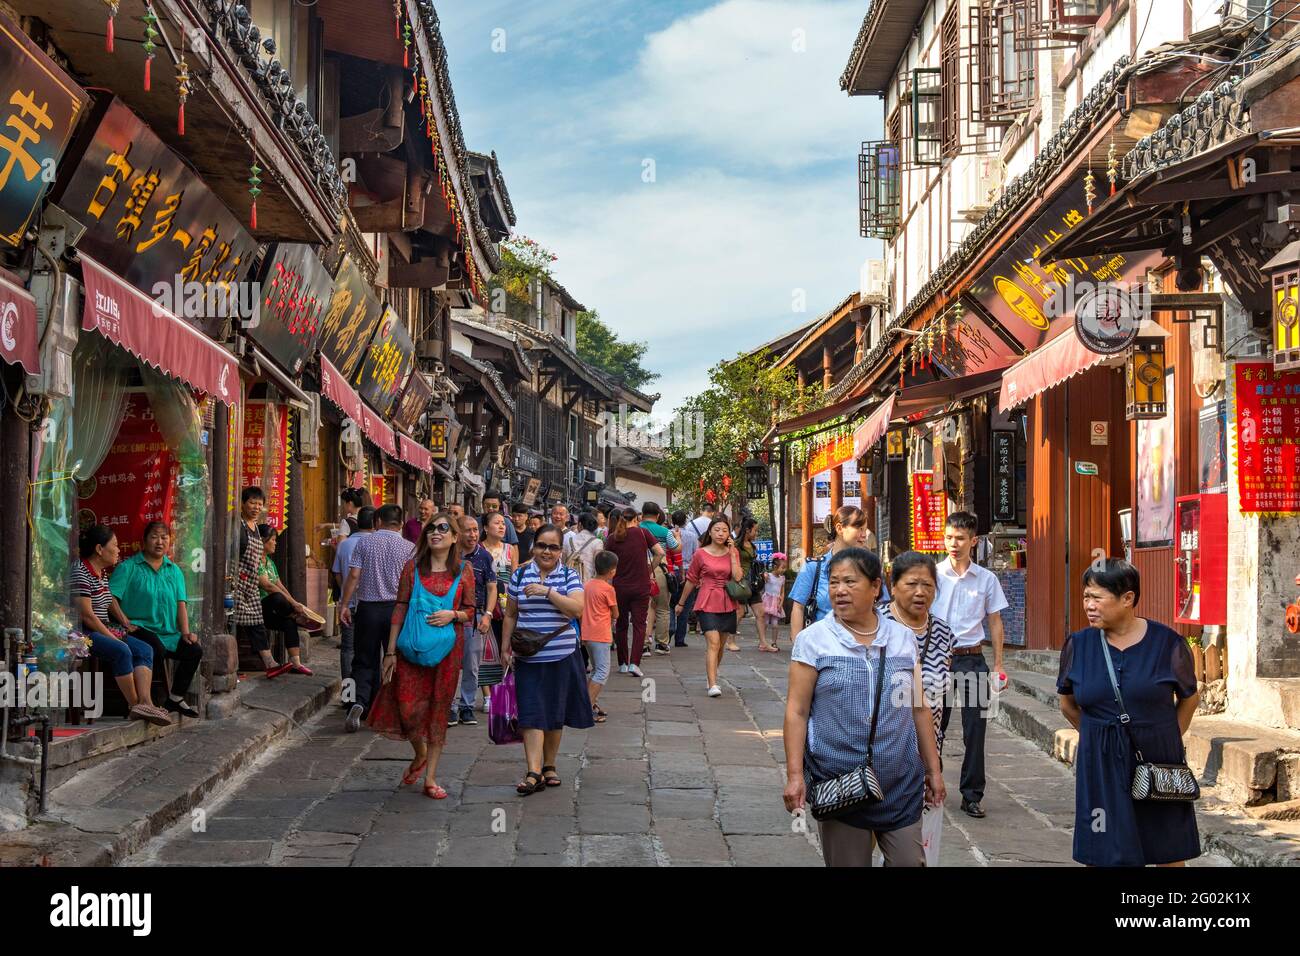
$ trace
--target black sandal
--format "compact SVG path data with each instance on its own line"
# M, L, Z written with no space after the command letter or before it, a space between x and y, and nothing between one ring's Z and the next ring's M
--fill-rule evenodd
M542 772L545 786L552 787L560 786L562 783L555 766L549 765L542 768ZM547 771L555 776L550 777L546 777Z
M608 715L598 707L594 706L593 709L593 720L597 723L602 723L606 721Z
M516 790L519 795L527 796L540 791L545 788L546 784L542 775L536 772L528 771L525 776L525 780L516 785ZM531 779L536 782L527 782Z

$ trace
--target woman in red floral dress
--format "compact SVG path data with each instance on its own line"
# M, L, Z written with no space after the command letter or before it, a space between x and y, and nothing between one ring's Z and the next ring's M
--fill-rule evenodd
M454 519L446 513L438 513L424 526L414 559L407 563L401 575L382 672L383 684L367 718L368 727L389 737L410 741L415 753L402 784L414 784L424 771L424 794L434 799L446 799L447 793L436 781L437 765L445 742L448 714L453 696L458 692L464 645L462 624L473 619L475 607L475 585L472 568L460 558ZM433 668L411 663L397 653L397 641L409 609L417 567L422 586L436 598L445 598L458 574L460 579L456 597L449 610L436 611L425 618L428 624L437 628L452 624L457 628L454 648Z

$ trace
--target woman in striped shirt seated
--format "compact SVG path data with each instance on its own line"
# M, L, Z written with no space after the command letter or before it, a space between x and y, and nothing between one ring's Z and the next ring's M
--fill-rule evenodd
M129 707L129 716L163 726L172 723L169 714L151 703L153 651L149 644L131 635L139 629L125 615L109 588L108 573L118 562L120 551L116 536L108 526L95 525L82 531L79 540L80 560L72 566L70 578L72 601L80 626L92 642L91 652L114 678Z
M562 784L555 765L564 727L586 729L595 725L575 620L583 614L584 594L578 572L561 564L562 530L549 524L539 528L532 542L532 560L512 573L507 591L508 601L503 623L502 654L507 663L512 659L511 639L517 628L551 636L540 651L528 658L519 657L515 673L519 726L522 732L528 771L516 789L523 796Z

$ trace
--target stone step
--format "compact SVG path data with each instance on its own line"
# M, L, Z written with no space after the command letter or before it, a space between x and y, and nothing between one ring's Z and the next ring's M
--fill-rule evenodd
M1053 709L1059 709L1059 696L1056 689L1056 677L1036 672L1021 670L1008 670L1007 674L1012 688L1020 693L1033 698Z
M1279 696L1281 701L1283 718L1290 729L1300 731L1300 680L1286 680L1283 686L1279 686Z
M1279 763L1285 768L1293 764L1289 757L1300 754L1300 733L1287 730L1274 730L1215 716L1195 716L1186 738L1187 760L1203 782L1214 786L1230 800L1249 805L1271 801L1278 797Z
M1004 656L1004 665L1009 673L1013 670L1026 671L1053 677L1057 676L1059 669L1059 651L1045 650L1016 650L1006 649ZM991 653L986 649L986 657L991 661Z
M1018 735L1033 743L1045 752L1072 767L1077 746L1078 734L1061 715L1058 707L1018 688L1013 677L1012 685L998 695L997 721Z

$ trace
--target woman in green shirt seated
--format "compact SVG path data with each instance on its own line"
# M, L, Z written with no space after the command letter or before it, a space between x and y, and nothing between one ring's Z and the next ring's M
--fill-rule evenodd
M264 522L258 526L258 532L263 542L264 558L258 570L258 582L264 621L268 630L277 629L283 633L290 660L290 673L310 675L314 672L301 662L299 624L310 625L310 619L305 616L306 607L294 599L286 587L281 583L277 567L272 559L278 539L278 531Z
M191 631L188 618L186 585L180 568L167 556L171 546L171 529L162 521L153 521L145 527L142 550L119 565L109 579L110 590L127 617L138 629L131 635L152 645L155 663L170 658L176 662L165 706L168 711L192 718L198 718L200 713L184 700L202 659L202 648L198 636ZM155 667L155 671L166 682L166 667Z

